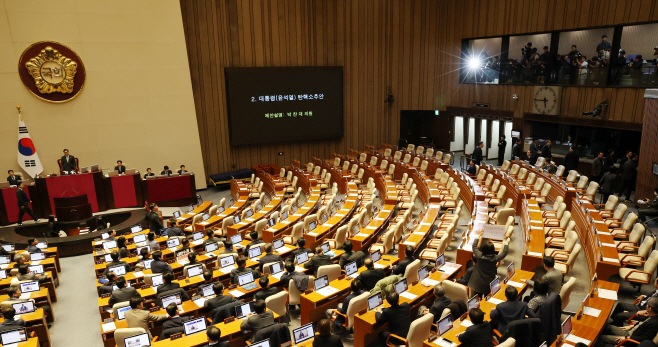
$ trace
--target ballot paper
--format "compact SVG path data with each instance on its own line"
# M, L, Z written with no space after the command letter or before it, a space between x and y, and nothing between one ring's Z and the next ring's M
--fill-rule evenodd
M577 343L581 342L589 346L591 343L591 341L580 337L576 336L572 333L573 334L568 335L566 339L566 341L569 341L577 344Z
M363 233L359 233L354 236L356 237L362 237L366 238L370 235L368 234Z
M441 282L428 278L426 278L420 282L424 285L426 285L432 287L436 286L435 285L440 283Z
M330 296L338 292L339 292L339 290L330 286L327 286L315 292L325 297Z
M307 234L307 235L312 236L317 236L318 234L319 233L310 232L308 233Z
M507 285L511 285L518 288L522 288L524 284L519 282L511 281L511 280L507 282Z
M282 276L282 275L286 272L282 271L278 273L273 275L269 275L271 276L279 280L280 280Z
M608 262L617 263L621 262L618 260L620 259L610 258L603 257L602 260Z
M375 268L384 268L387 266L382 264L376 263L374 264Z
M233 291L229 291L229 295L230 293L233 297L237 298L244 295L244 293L238 290L231 290Z
M238 268L234 265L231 265L220 269L218 270L224 274L230 273L233 269Z
M203 243L205 241L202 239L197 240L190 243L193 245L199 245Z
M398 295L404 297L408 299L413 300L419 296L414 294L413 294L407 291L404 292Z
M133 275L137 278L139 278L144 277L144 273L140 271L136 272L133 272Z
M601 289L599 287L598 292L598 297L613 300L617 300L617 293L616 291Z
M106 323L102 324L102 328L103 332L105 332L112 331L117 329L115 323L116 322L108 322L110 323Z
M504 301L496 298L491 297L493 298L488 299L487 301L493 304L499 304L503 302Z
M583 314L588 315L595 317L599 317L601 310L586 306L586 307L583 308Z
M469 327L473 325L471 321L469 320L465 320L461 322L460 325L465 327Z
M201 308L202 307L204 307L204 304L207 299L205 298L201 298L193 301L197 306Z
M528 255L540 257L543 257L543 254L538 252L528 252Z

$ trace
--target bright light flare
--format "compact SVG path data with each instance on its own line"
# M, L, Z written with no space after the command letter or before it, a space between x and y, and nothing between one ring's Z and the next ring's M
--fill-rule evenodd
M468 67L468 68L472 70L479 69L481 66L482 61L478 58L476 57L472 57L467 61Z

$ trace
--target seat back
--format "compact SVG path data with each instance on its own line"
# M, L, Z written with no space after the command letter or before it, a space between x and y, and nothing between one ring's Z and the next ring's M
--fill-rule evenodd
M411 322L411 323L407 337L408 347L423 347L423 342L429 338L430 334L431 327L434 321L434 314L428 313L421 317Z
M334 160L334 162L333 166L335 167L339 167L340 165L341 160L340 157L336 157Z
M434 149L432 148L428 148L426 152L426 156L429 158L432 158L434 154Z
M408 144L406 151L409 152L413 152L415 148L415 145L413 144Z
M314 221L318 222L317 221L317 215L315 214L313 215L311 215L304 218L304 224L303 222L304 227L304 231L308 232L309 230L309 224Z
M568 175L565 181L569 183L570 183L574 182L578 174L579 173L575 170L570 170Z
M347 320L347 329L351 329L354 325L354 318L357 313L361 310L367 308L367 298L371 295L369 291L365 291L365 292L358 296L353 298L350 302L346 312Z
M515 223L515 217L514 215L510 215L507 219L505 225L506 230L508 227L513 227Z
M439 161L443 161L442 160L444 153L441 151L437 151L435 155L435 159L436 157Z
M288 291L289 305L299 305L300 303L300 299L302 292L300 292L297 288L293 279L289 279ZM310 275L309 278L309 284L312 280L312 278Z
M427 170L428 165L428 161L427 160L423 160L421 164L420 170L423 172Z
M507 171L510 165L510 161L509 160L505 160L502 165L501 168L501 170L505 171L506 169Z
M535 183L532 190L539 191L543 188L545 182L544 178L542 178L540 177Z
M444 163L449 164L451 160L452 156L451 154L446 154L444 159Z
M493 180L493 176L492 174L488 174L485 181L484 185L487 186L491 186L491 184Z
M380 169L381 171L385 171L387 166L388 166L388 161L386 160L382 160L381 164L380 165Z
M520 168L521 167L517 164L513 164L510 170L510 175L516 175L518 172Z
M423 154L424 150L424 147L422 146L418 146L416 149L416 154Z
M268 221L267 219L262 219L258 221L257 221L254 228L258 233L259 238L263 237L262 236L262 230L266 228Z
M634 223L637 221L638 217L635 213L631 212L632 213L629 213L624 222L622 226L622 229L626 230L630 230Z
M525 179L527 175L527 170L524 166L524 168L521 168L518 175L518 179L521 180L525 180Z
M399 161L401 159L402 153L401 151L396 151L394 155L394 159L397 161Z
M584 189L585 185L586 186L589 179L588 178L586 175L582 175L579 179L577 184L576 187L578 189Z
M559 204L556 213L556 218L559 219L561 218L563 214L566 210L566 203L563 202Z
M545 162L545 158L543 157L539 157L536 162L535 165L539 167L542 167L543 166Z
M619 204L615 210L615 211L612 218L615 219L621 220L621 219L624 215L625 214L627 209L627 205L625 204Z
M265 299L266 307L280 316L285 316L287 313L288 291L287 293L284 289L276 294L270 296Z
M415 157L413 161L412 166L417 167L420 163L420 157Z
M552 187L550 184L545 184L543 188L542 189L540 196L546 198L548 195Z
M565 310L570 301L570 295L574 288L574 286L576 282L576 277L571 277L562 287L560 291L560 294L562 306L562 310Z
M468 287L456 282L449 281L445 281L442 283L445 289L445 296L450 297L453 302L460 302L466 304L468 300Z
M350 162L347 160L346 160L343 162L342 169L344 171L350 170L349 169Z
M567 262L569 271L572 270L579 253L582 247L580 244L576 244L573 249L570 253Z
M114 335L114 336L117 347L125 347L125 338L145 333L148 332L144 329L142 328L122 328L115 330Z
M408 163L411 161L411 155L409 154L405 154L403 162Z
M570 230L567 234L567 236L565 240L563 249L566 251L571 252L575 246L578 240L578 235L575 230Z
M644 239L638 250L638 255L642 257L646 258L649 253L653 248L656 239L652 236L648 236L644 238Z
M336 264L333 264L329 265L324 265L319 267L318 270L318 278L323 276L326 275L328 276L328 281L330 282L336 279L340 276L341 272L341 270L340 265Z
M612 194L610 194L605 204L604 209L612 211L614 209L618 202L618 198L616 195Z
M644 271L645 271L653 275L655 271L658 264L658 250L653 250L650 255L647 259L644 265ZM651 282L651 278L649 278L649 282Z
M511 208L513 204L513 200L512 198L508 198L505 205L504 204L504 208Z
M556 170L556 171L555 175L559 177L561 177L563 174L565 170L565 167L563 165L559 165Z
M496 192L497 192L500 187L500 183L499 179L495 179L491 187L491 191L495 193Z
M499 344L498 347L515 347L516 345L516 340L512 337L508 337L505 341Z
M533 172L531 172L528 176L527 180L526 181L525 186L530 186L534 184L536 180L536 174Z
M347 236L348 229L348 225L344 225L340 227L339 227L336 233L335 240L335 248L338 249L342 248L342 247Z
M598 189L599 187L599 183L595 182L590 182L590 183L585 193L585 195L592 196L593 199L594 195Z
M420 267L420 259L417 259L407 265L404 276L403 277L407 279L407 283L412 283L418 280L418 270Z
M388 254L388 253L393 247L394 230L392 230L385 233L383 243L384 251L383 249L382 254Z
M304 226L302 223L298 223L293 226L291 234L292 242L294 245L295 243L296 245L297 239L301 238L303 234Z
M213 205L209 210L209 212L208 212L210 216L212 216L217 215L218 205Z
M481 169L478 171L477 180L481 181L482 179L483 181L486 176L486 170L482 169Z
M390 164L392 165L389 165L388 170L388 175L393 176L394 174L395 169L395 165L394 164Z
M645 232L645 226L640 223L636 223L630 233L629 237L629 241L634 243L637 244L643 236Z
M571 212L569 211L565 211L563 214L562 218L561 218L559 227L562 228L566 228L568 224L571 220Z
M370 165L374 167L377 165L378 158L376 156L372 156L370 160Z
M390 156L392 151L391 148L386 148L384 151L384 157L388 157Z
M501 186L496 195L496 198L501 199L503 199L505 193L507 188L505 187L507 186Z

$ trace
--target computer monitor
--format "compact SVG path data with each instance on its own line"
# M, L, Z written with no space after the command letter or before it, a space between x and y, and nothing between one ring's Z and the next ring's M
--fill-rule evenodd
M240 220L240 216L234 216L234 224L236 224L240 223L241 219Z
M224 268L235 264L235 260L233 256L227 256L219 259L219 261L221 268Z
M206 253L214 252L215 251L219 249L219 247L218 243L214 242L213 243L209 243L205 245L205 249Z
M282 238L280 238L273 241L273 249L278 249L284 247L285 244Z
M208 221L206 220L210 219L210 215L208 213L204 213L202 217L202 221Z
M200 317L202 318L193 319L183 322L184 326L185 335L187 336L200 332L205 331L206 329L205 317Z
M107 241L102 244L104 249L107 250L118 247L117 246L117 244L116 240L110 240L112 241Z
M28 313L35 312L34 302L28 300L23 302L11 304L14 309L16 315L19 315Z
M45 253L37 252L35 253L30 253L30 260L32 261L36 261L45 260L46 258L46 257Z
M296 258L297 262L298 266L299 265L303 264L309 260L308 254L307 252L304 252L297 254Z
M271 275L275 275L281 272L283 272L283 263L281 262L277 262L275 263L270 265L270 269Z
M142 227L140 225L136 225L131 227L131 233L136 234L134 233L138 233L142 231Z
M189 204L191 205L188 205L188 212L192 212L193 211L195 206L193 204Z
M357 272L358 270L357 262L355 261L350 263L345 266L346 276L350 276Z
M203 285L198 288L200 288L202 293L203 293L203 297L207 298L208 297L215 295L213 288L213 285L215 285L211 283L209 284Z
M151 277L152 287L157 287L163 284L164 282L163 278L163 274L158 274Z
M0 270L0 279L6 279L7 277L6 270Z
M437 270L441 271L441 267L445 264L445 258L444 254L442 254L438 256L436 260L436 266Z
M292 205L290 209L291 213L294 214L298 211L298 207L294 205Z
M0 264L7 264L11 263L11 257L9 256L0 256Z
M399 281L395 283L395 289L398 294L400 294L404 292L408 289L407 282L406 278L404 278Z
M147 235L145 234L138 234L133 237L133 239L136 244L139 243L145 242L147 238Z
M501 288L500 285L500 281L498 277L496 277L490 284L491 291L491 295L492 297L498 293L498 290L499 292Z
M370 258L372 259L373 263L379 261L381 258L381 253L378 249L377 251L370 253Z
M222 206L219 206L217 210L217 214L223 213L225 210L226 209Z
M250 302L236 306L236 313L237 319L241 319L245 317L250 313L252 313L255 311L254 308L254 302L252 301Z
M144 267L146 270L150 270L151 268L151 263L152 263L154 259L147 259L142 262L144 266Z
M120 266L110 267L108 271L111 272L115 273L117 276L121 276L126 274L126 270L124 265L118 265Z
M239 286L244 286L246 285L254 282L254 277L252 272L249 272L239 276L238 279Z
M241 234L237 234L232 236L231 237L231 241L233 245L236 245L241 243L242 242L242 238Z
M203 238L204 236L203 232L201 231L197 232L196 232L192 234L193 238L193 241L196 241Z
M181 296L180 292L175 294L169 295L162 297L162 307L166 308L169 304L174 303L179 306L182 302L181 300Z
M125 312L129 310L131 310L131 306L128 305L123 307L117 308L117 318L118 320L122 320L125 319Z
M508 279L510 279L514 276L515 272L514 262L511 262L507 267Z
M569 315L567 315L567 318L563 321L561 325L562 327L562 334L564 339L571 333L572 329L572 317Z
M44 273L44 269L43 265L30 265L28 268L30 272L37 274L42 274Z
M316 291L321 289L329 285L328 275L323 275L323 276L318 278L314 280L314 287Z
M180 246L180 239L176 237L175 237L167 240L167 248L176 248L176 247Z
M248 209L245 214L245 217L248 218L252 217L254 213L252 209Z
M468 310L475 308L479 308L480 304L480 299L478 295L474 295L471 299L469 299L467 304Z
M325 253L325 254L331 251L331 248L329 243L328 241L324 243L321 246L323 253Z
M150 246L146 245L142 246L138 247L137 246L136 251L138 255L141 254L141 250L145 248L146 249L150 252Z
M101 232L101 239L104 240L109 238L110 236L111 235L107 232L103 232L102 234Z
M40 290L38 281L30 281L32 282L28 282L20 283L20 289L22 293L26 293L35 292Z
M282 219L282 221L287 219L288 217L288 213L286 212L282 212L280 219L281 221Z
M22 342L27 341L28 337L25 330L27 329L23 328L16 329L7 331L0 333L0 343L4 346L15 344Z
M151 346L151 344L148 333L143 333L141 334L135 335L124 339L124 345L127 347L138 347Z
M270 340L268 339L260 341L259 342L251 345L251 347L271 347Z
M252 259L261 255L261 248L259 247L251 247L248 252L249 258Z
M313 221L309 222L308 226L309 230L309 232L315 230L317 226L317 221Z
M383 299L382 294L383 293L379 292L377 293L372 295L368 297L367 301L369 310L372 310L383 304Z
M191 278L197 276L203 275L203 266L200 264L190 267L187 268L187 274L188 278Z
M181 216L181 215L180 211L174 211L173 213L173 217L176 218L180 218Z
M418 270L418 280L421 281L428 277L430 272L427 265Z
M6 244L2 244L2 248L6 251L8 252L12 252L15 251L15 244L13 243L4 243Z
M314 337L314 334L313 323L311 323L298 328L293 330L293 336L295 345Z
M267 225L269 226L267 227L271 227L275 225L276 225L276 221L275 218L271 218L270 220L269 218Z
M234 205L235 203L235 199L231 198L229 201L228 205L229 207Z
M39 241L36 246L37 248L42 249L47 249L48 247L48 242L46 241Z
M442 319L441 318L438 322L439 336L441 336L453 328L453 324L451 315L448 315Z
M104 259L106 263L112 262L113 260L110 253L104 255Z

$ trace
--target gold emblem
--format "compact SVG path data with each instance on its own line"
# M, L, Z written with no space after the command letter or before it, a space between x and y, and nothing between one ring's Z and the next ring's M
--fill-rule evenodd
M65 57L57 50L48 46L35 57L26 62L25 66L32 77L39 92L44 93L52 93L57 92L66 93L70 93L74 91L74 78L77 71L77 63L69 58Z

